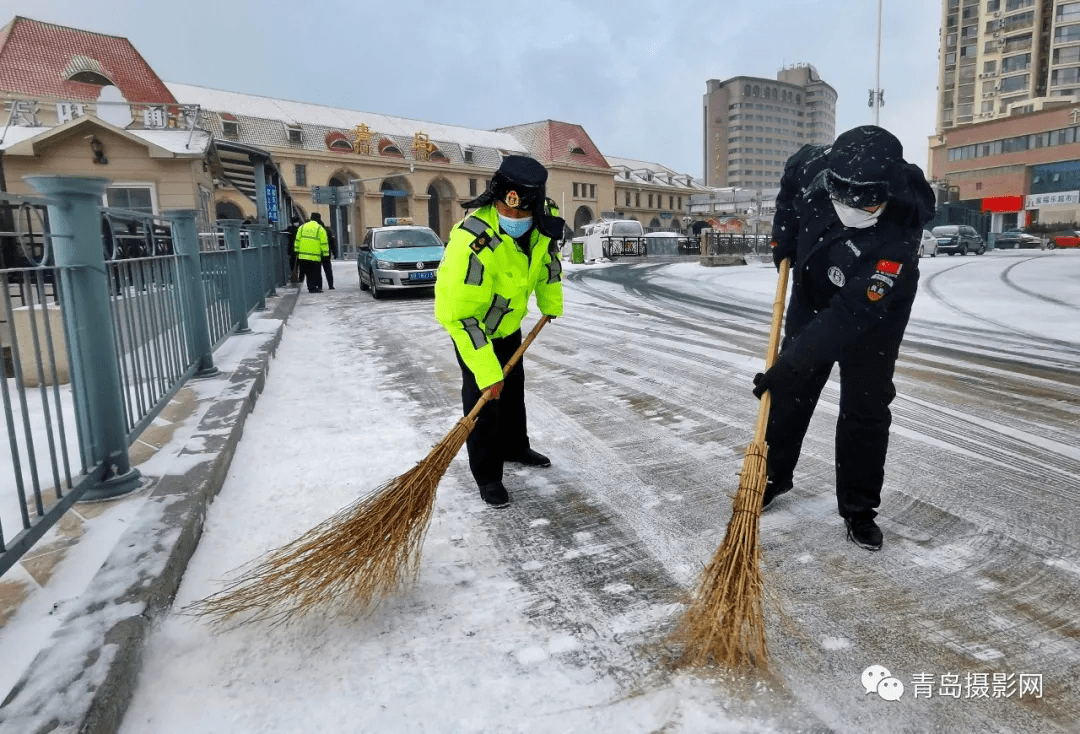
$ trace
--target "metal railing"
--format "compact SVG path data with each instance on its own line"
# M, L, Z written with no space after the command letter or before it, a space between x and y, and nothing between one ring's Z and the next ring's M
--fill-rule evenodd
M740 234L719 232L711 229L705 229L700 233L701 243L700 254L705 255L748 255L762 257L771 257L770 250L770 236L763 234Z
M287 255L283 237L269 227L222 220L214 233L197 233L195 210L176 210L163 215L101 207L105 179L35 177L27 179L44 197L22 197L0 193L0 297L5 374L0 387L9 457L0 458L0 476L12 476L11 487L0 483L0 574L6 572L76 501L114 497L139 487L140 473L129 464L128 448L190 378L216 374L212 353L229 335L248 331L247 316L285 283ZM9 541L4 533L19 518L22 530Z

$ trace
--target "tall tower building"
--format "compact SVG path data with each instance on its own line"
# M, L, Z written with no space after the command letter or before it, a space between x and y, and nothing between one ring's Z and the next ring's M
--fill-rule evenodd
M1028 112L1042 109L1047 105L1072 103L1080 92L1080 2L1055 2L1051 0L942 0L942 33L939 60L939 104L936 127L938 135L958 125L998 118L1017 112Z
M744 76L734 77L723 81L708 80L704 103L704 134L703 167L706 186L715 187L774 188L779 186L785 163L792 154L807 143L828 144L835 138L836 91L820 78L812 64L797 64L780 70L775 80Z

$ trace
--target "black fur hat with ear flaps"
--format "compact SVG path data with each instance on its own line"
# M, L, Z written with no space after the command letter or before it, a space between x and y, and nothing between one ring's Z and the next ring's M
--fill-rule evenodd
M890 180L899 164L903 164L903 147L899 140L885 129L870 124L848 130L837 137L828 154L828 169L825 174L824 184L832 198L848 206L862 208L883 204L890 196Z
M470 209L489 205L497 201L513 208L532 212L535 226L546 236L552 239L561 239L565 222L559 217L555 217L547 213L545 185L548 177L548 171L543 165L531 157L518 155L509 155L504 157L500 166L493 176L486 190L478 197L461 205L465 208Z

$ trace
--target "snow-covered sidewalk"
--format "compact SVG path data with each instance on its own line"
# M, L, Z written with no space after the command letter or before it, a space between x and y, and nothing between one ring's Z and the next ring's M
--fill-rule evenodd
M485 529L484 514L493 512L451 473L440 486L417 588L393 599L368 618L310 616L288 626L249 625L218 631L199 620L174 614L166 619L152 639L122 734L212 732L267 734L274 732L531 732L772 731L749 721L732 722L709 684L682 678L646 692L627 692L603 672L577 662L589 641L538 626L523 613L530 601L501 560ZM238 449L224 487L208 513L206 531L181 586L175 609L208 595L239 566L291 540L355 498L408 468L430 450L433 439L418 429L409 403L384 389L372 348L327 315L326 301L302 295L272 366L270 377Z

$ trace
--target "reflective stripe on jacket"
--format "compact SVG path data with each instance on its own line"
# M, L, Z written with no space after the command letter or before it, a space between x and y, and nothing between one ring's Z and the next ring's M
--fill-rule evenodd
M294 243L294 249L299 259L319 261L330 254L326 229L318 222L314 220L309 220L298 229Z
M534 228L528 233L531 259L511 236L500 233L495 205L488 205L477 210L452 229L438 273L435 288L435 317L448 331L465 363L473 373L478 386L483 388L502 380L502 370L489 340L507 336L520 329L531 294L535 292L537 306L544 315L559 316L563 314L562 269L557 250L550 239Z

